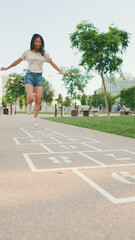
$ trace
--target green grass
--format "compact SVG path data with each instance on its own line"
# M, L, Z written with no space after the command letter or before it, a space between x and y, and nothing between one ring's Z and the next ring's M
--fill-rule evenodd
M43 114L56 116L55 115L55 113L53 112L39 112L39 114ZM27 114L27 112L25 111L17 111L16 114ZM64 115L69 115L72 113L68 112L64 112ZM58 116L61 116L61 114L62 113L58 112ZM82 113L78 113L81 115L82 115Z
M110 121L106 119L108 118L106 117L62 117L64 118L59 117L55 118L56 117L43 118L43 119L61 123L72 125L80 127L87 128L104 132L111 133L118 135L124 136L126 137L135 138L135 116L112 116Z

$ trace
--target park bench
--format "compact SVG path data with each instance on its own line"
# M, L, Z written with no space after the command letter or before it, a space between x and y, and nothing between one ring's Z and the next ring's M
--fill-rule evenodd
M60 110L61 116L62 118L63 116L63 105L61 104L55 104L55 117L57 117L58 110L59 112Z
M132 115L132 111L128 110L120 110L120 115Z
M83 116L89 116L90 106L88 105L78 105L78 111L83 112Z
M93 116L98 116L98 109L94 109L92 110Z
M71 116L77 116L78 118L78 114L79 110L81 112L83 112L83 116L89 116L90 106L86 105L79 105L78 104L77 109L71 110Z

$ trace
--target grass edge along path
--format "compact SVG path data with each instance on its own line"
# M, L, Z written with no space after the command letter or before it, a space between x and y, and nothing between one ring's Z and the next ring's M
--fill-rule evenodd
M111 120L110 121L106 118L108 117L55 117L41 118L43 119L60 123L76 126L90 129L104 132L114 134L131 138L135 138L135 116L111 116Z

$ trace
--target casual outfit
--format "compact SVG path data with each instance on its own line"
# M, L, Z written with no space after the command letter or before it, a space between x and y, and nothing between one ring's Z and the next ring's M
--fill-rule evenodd
M50 63L50 61L51 59L49 54L47 52L43 57L40 52L36 53L31 51L32 50L26 50L21 56L20 58L24 61L27 61L28 63L28 69L24 79L24 84L30 84L35 87L39 86L43 86L43 75L42 77L43 69L43 63L46 62Z
M31 84L33 87L44 86L43 81L43 75L42 77L43 69L43 63L46 62L50 63L51 58L50 57L48 53L44 53L46 54L42 56L40 52L36 53L31 51L32 50L26 50L20 57L23 61L27 61L28 63L28 69L24 79L24 85L27 84ZM32 104L28 104L27 111L28 114L31 114L32 112ZM33 123L35 127L39 126L37 122L36 123L36 118L33 118Z

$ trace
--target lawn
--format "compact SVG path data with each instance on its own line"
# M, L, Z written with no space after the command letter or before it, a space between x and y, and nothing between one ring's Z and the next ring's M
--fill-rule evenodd
M56 117L42 118L43 119L61 123L66 124L72 125L80 127L87 128L104 132L111 133L118 135L124 136L126 137L135 138L135 116L112 116L110 121L106 119L108 118L106 117L62 117L64 118L59 117L55 118Z

